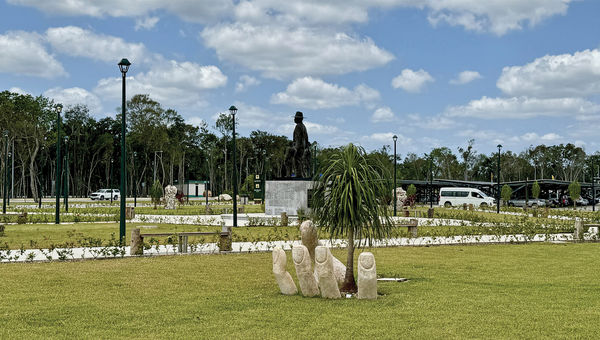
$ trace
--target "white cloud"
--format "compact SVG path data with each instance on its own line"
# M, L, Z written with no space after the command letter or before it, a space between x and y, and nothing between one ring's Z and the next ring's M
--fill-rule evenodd
M390 145L393 144L393 137L395 134L398 138L397 141L398 145L404 145L412 143L412 139L397 133L388 132L386 133L374 133L370 135L361 137L363 141L373 141L382 143Z
M259 85L261 82L257 78L250 76L246 75L242 75L239 79L239 80L236 84L235 92L243 92L247 90L250 87Z
M160 18L159 17L155 17L149 16L150 17L140 18L136 19L135 28L136 31L144 29L145 30L149 30L155 27L155 25L159 22Z
M138 74L134 77L127 77L127 90L129 94L148 94L154 99L168 106L190 105L195 106L205 106L205 102L202 98L202 94L207 90L218 88L226 85L227 77L215 66L203 66L189 62L182 62L171 61L154 65L150 71ZM94 92L103 98L110 98L115 99L120 98L121 78L106 78L99 80Z
M544 99L523 97L501 98L490 98L485 96L480 99L471 101L466 105L449 107L444 114L449 117L465 117L487 119L526 119L538 117L572 117L570 116L584 117L590 115L600 113L600 105L585 100L580 98L556 98Z
M407 122L410 126L415 126L419 128L424 129L440 130L453 128L457 126L457 122L455 120L450 118L443 115L439 115L431 117L425 117L421 115L417 114L410 114L406 116L408 117Z
M478 79L481 79L482 77L479 72L475 71L471 71L467 70L462 72L458 74L458 76L450 81L450 84L459 85L467 84L468 83Z
M57 87L56 88L52 88L44 92L44 96L54 99L55 102L63 104L65 106L74 106L80 104L86 105L92 114L98 114L102 113L102 105L100 99L94 94L82 88L77 87L62 89L64 88Z
M345 106L351 106L371 102L380 98L379 92L362 84L357 86L352 90L333 84L327 83L320 79L309 77L304 77L295 80L287 86L286 91L275 94L271 97L271 103L276 104L284 104L297 107L313 109L334 108Z
M9 73L47 78L67 75L60 62L52 55L48 53L45 46L43 37L35 33L31 33L20 31L12 31L0 36L0 73Z
M30 93L25 90L18 87L11 87L8 92L15 93L22 95L31 95L31 93Z
M586 50L572 54L566 54L541 57L526 65L520 66L505 67L496 85L506 94L516 96L551 97L579 97L600 94L600 52L597 48L593 50Z
M48 13L59 15L103 17L107 16L118 17L135 17L146 16L150 13L162 9L178 16L187 21L205 23L227 16L229 12L233 10L233 3L229 0L204 0L200 1L180 0L169 0L169 1L157 0L102 1L98 0L89 1L83 0L7 0L12 4L33 7Z
M220 60L231 61L250 69L261 72L265 77L280 79L308 75L344 74L349 72L366 70L384 65L394 59L393 55L377 46L369 39L359 39L343 33L336 33L321 29L303 27L299 28L292 28L280 25L266 26L256 26L238 23L205 28L201 34L207 47L214 48Z
M533 26L552 16L566 14L569 4L573 0L488 0L484 1L478 0L424 0L418 1L400 0L404 3L412 3L416 6L425 6L431 9L429 16L430 23L436 27L441 21L453 26L461 26L468 30L480 32L491 32L497 35L502 35L512 30L519 30L526 24Z
M376 123L381 122L389 122L394 120L395 116L391 108L387 107L381 107L376 109L373 114L370 120Z
M111 16L116 17L143 17L160 10L175 14L187 21L206 23L219 21L230 17L232 12L238 20L263 24L269 22L338 25L367 22L369 10L405 7L427 10L429 22L434 26L444 23L454 26L461 26L468 30L480 32L491 32L497 35L502 35L512 30L520 30L525 25L533 26L546 19L556 15L563 15L567 12L569 4L572 0L445 0L367 0L328 1L312 0L290 0L286 1L270 0L239 1L235 6L231 0L204 0L200 1L180 0L163 1L159 0L103 1L65 0L8 0L8 3L33 7L48 13L73 16L82 15L97 17Z
M102 61L118 63L121 58L128 58L131 63L141 62L148 59L150 54L142 43L127 43L121 38L100 34L74 26L65 26L67 27L49 28L46 32L46 36L48 41L55 50L66 55L84 57Z
M393 88L401 88L407 92L416 93L420 92L423 88L428 82L434 82L434 78L427 72L422 69L415 71L408 69L403 69L401 74L394 78L391 83Z
M543 142L554 142L563 139L563 137L555 133L547 133L541 136L534 132L530 132L520 136L521 141L522 140L528 142L532 142L536 143Z

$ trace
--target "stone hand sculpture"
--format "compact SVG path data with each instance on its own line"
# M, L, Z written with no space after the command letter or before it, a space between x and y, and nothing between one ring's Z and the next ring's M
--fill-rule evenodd
M373 254L369 252L364 252L359 255L358 262L358 299L377 299L377 279L375 259Z
M300 227L301 236L302 244L307 247L310 254L312 260L314 261L315 257L315 249L319 244L317 230L312 221L308 220L302 223ZM346 267L342 262L337 259L338 258L333 257L334 274L339 286L343 283L345 275ZM318 283L318 276L315 269L314 275Z
M289 272L286 271L287 258L284 250L280 247L275 247L272 252L273 258L273 272L279 287L282 294L287 295L294 295L298 293L297 288Z
M319 286L322 297L334 299L341 298L341 295L339 290L337 281L334 275L333 268L333 257L328 247L318 246L315 251L315 265L319 280Z
M177 188L175 186L169 185L167 187L166 185L164 192L166 206L165 204L165 209L175 209L175 201L177 192Z
M305 296L310 297L315 296L319 294L319 289L316 281L314 276L312 272L312 262L308 250L305 246L301 245L297 245L292 248L292 255L296 270L296 273L299 281L301 293Z

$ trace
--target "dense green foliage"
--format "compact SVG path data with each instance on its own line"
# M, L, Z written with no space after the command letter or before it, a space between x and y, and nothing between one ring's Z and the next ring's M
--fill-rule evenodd
M576 202L575 201L580 197L581 193L581 186L578 181L574 181L569 184L568 189L569 195L570 197L573 201L574 207L576 204Z
M160 204L161 199L163 195L163 188L160 182L159 181L155 181L152 186L150 190L150 196L155 209L156 209L158 204Z
M506 184L502 186L501 193L501 197L504 202L504 203L506 206L508 202L511 198L512 194L512 188Z
M532 190L531 188L533 198L539 198L541 188L537 181L535 181L532 186Z
M600 244L522 245L381 248L371 249L377 261L377 274L383 277L404 277L410 280L405 283L379 283L377 301L363 301L354 299L330 300L281 295L273 277L270 253L226 255L157 257L60 263L4 264L0 266L2 281L2 305L6 307L0 315L0 339L34 338L88 338L101 339L128 338L236 338L314 338L316 334L322 338L350 337L367 339L398 338L430 339L435 338L596 338L600 296L597 292L598 274L594 264L600 261ZM296 280L293 262L288 254L288 270ZM334 256L341 257L344 250L334 250Z
M186 123L182 116L144 94L136 94L127 101L128 116L127 157L128 196L132 196L134 187L139 196L147 196L155 178L163 186L188 179L209 180L212 195L233 191L232 172L234 166L240 173L237 185L242 187L246 178L253 174L264 174L268 178L282 177L286 150L290 141L287 136L279 136L258 130L237 138L237 164L232 164L232 147L231 143L232 121L228 114L220 114L214 125L202 123L197 126ZM35 97L5 91L0 93L0 126L8 128L11 151L15 156L15 186L13 190L15 196L38 197L38 186L46 196L51 195L56 171L56 135L57 131L55 103L43 96ZM85 196L101 188L118 187L120 175L120 114L99 119L92 116L85 105L66 106L62 113L61 134L69 136L68 148L69 158L69 187L71 196ZM539 145L517 153L506 151L501 154L501 181L521 180L528 178L553 178L569 181L589 181L593 172L592 165L600 162L598 153L587 155L582 148L571 144L550 146ZM454 151L447 147L438 147L421 156L410 152L403 154L404 146L399 147L397 174L399 179L424 180L428 178L430 161L433 178L439 178L489 181L492 173L496 172L495 154L477 153L475 141L470 139L465 146ZM391 140L379 149L373 150L366 156L372 161L380 162L388 174L392 174L393 158L390 148ZM323 169L330 160L330 155L340 149L316 144L316 167ZM4 171L4 140L0 149L0 162ZM244 121L244 114L241 110L237 118ZM314 137L309 129L309 138L314 142ZM251 194L247 183L244 191ZM62 145L63 155L67 145Z

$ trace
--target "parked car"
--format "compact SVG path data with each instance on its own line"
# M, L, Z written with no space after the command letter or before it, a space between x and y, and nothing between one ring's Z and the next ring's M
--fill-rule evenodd
M89 196L91 200L110 200L111 198L111 189L101 189L96 192L93 193ZM120 193L118 189L112 189L112 199L114 200L118 200L120 195Z
M481 206L493 206L495 202L494 198L487 196L485 193L478 189L465 187L441 187L439 195L439 206L451 207L452 206L461 206L464 204L471 204L476 207Z
M533 198L528 200L527 203L524 198L519 198L521 199L512 199L508 201L508 205L510 206L517 207L525 207L526 203L528 207L536 208L537 207L542 207L546 206L546 201L542 199L537 199Z
M575 201L576 205L585 206L589 205L589 203L588 199L584 198L581 196Z

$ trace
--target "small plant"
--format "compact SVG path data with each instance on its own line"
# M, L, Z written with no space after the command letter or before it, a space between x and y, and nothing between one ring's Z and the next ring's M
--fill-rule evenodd
M512 191L511 187L505 184L502 188L501 191L501 195L503 202L504 200L504 205L507 205L512 195Z
M5 231L5 227L4 225L0 225L0 237L4 236Z
M576 202L579 198L581 194L581 185L577 182L579 181L574 181L570 183L568 187L569 195L572 200L574 205L574 210L576 206Z
M152 201L154 205L154 209L157 209L157 205L160 204L160 201L163 195L163 190L162 186L159 181L155 181L150 190L150 194Z
M537 181L535 181L532 186L532 194L533 198L537 199L539 198L540 190L541 190L539 185Z

